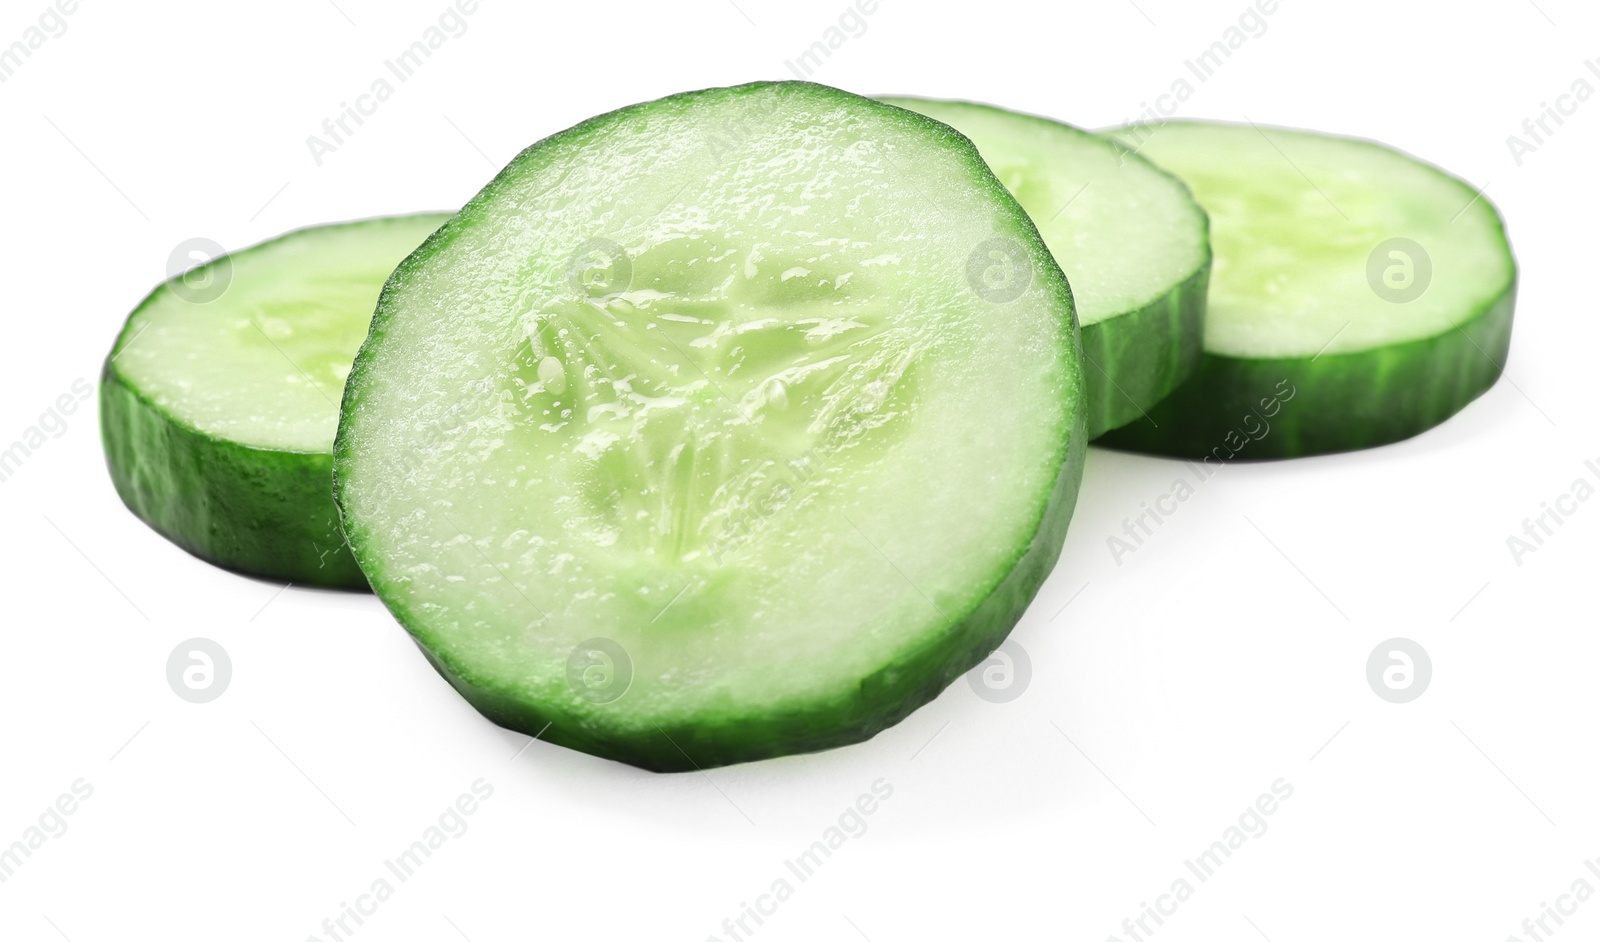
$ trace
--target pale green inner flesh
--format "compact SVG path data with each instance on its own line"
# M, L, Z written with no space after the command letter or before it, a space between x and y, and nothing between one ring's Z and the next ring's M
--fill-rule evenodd
M1031 287L1008 304L981 300L967 282L967 258L985 239L1026 233L973 156L916 120L838 93L806 88L708 93L641 108L531 153L464 210L419 271L401 271L368 353L340 467L347 527L378 589L418 636L469 676L550 708L649 730L652 723L763 704L852 700L862 677L928 644L983 596L1027 547L1063 461L1069 416L1081 409L1080 378L1069 348L1070 304L1038 248ZM627 696L606 706L577 698L567 683L568 653L592 636L621 643L635 667ZM631 279L607 256L584 249L603 239L626 251Z
M449 216L432 214L317 227L229 256L226 263L215 262L181 276L193 287L186 292L165 283L131 321L114 356L118 373L168 414L204 433L258 447L299 452L332 452L343 387L356 352L365 337L380 290L393 268Z
M1087 325L1138 309L1173 290L1204 264L1207 251L1206 219L1182 183L1139 158L1122 156L1115 145L1092 134L1056 122L983 105L909 98L884 98L887 102L932 116L972 139L988 164L1030 215L1071 285L1080 323Z
M1304 132L1231 125L1173 122L1153 129L1119 129L1111 133L1186 181L1211 218L1213 261L1205 336L1207 352L1243 358L1300 357L1354 352L1438 335L1473 317L1512 282L1513 266L1495 210L1463 182L1392 150L1371 143ZM1381 244L1399 237L1419 245L1431 264L1431 276L1420 296L1402 301L1423 276L1415 250L1383 251L1377 291L1369 280L1368 259Z

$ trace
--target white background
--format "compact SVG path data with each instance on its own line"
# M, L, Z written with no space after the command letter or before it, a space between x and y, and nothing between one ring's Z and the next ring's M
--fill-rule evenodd
M0 565L7 603L0 691L0 844L9 844L79 777L94 793L0 889L0 936L8 940L327 939L322 927L478 778L495 791L454 838L354 932L356 940L729 939L722 923L786 876L795 893L745 939L915 940L996 937L1106 939L1183 875L1196 891L1153 935L1158 939L1504 939L1570 887L1600 850L1595 790L1598 500L1583 504L1538 551L1514 561L1506 541L1600 460L1595 414L1595 178L1600 102L1588 101L1518 167L1505 138L1584 76L1600 15L1579 0L1287 3L1206 83L1183 67L1239 18L1244 0L962 5L884 1L812 77L854 91L984 99L1094 127L1122 122L1186 76L1195 88L1177 114L1301 126L1384 139L1486 187L1507 218L1522 277L1508 375L1455 420L1412 441L1360 454L1230 468L1209 481L1134 554L1114 563L1105 540L1184 472L1181 463L1094 450L1061 564L1013 635L1032 660L1031 685L1012 703L986 703L964 682L869 744L701 774L655 775L536 742L488 724L451 692L373 597L278 587L212 569L159 538L121 506L103 469L92 398L0 488ZM78 377L93 381L122 319L192 236L238 248L307 223L460 205L523 146L594 113L680 90L791 75L785 65L837 21L845 0L540 4L491 0L320 167L305 141L437 18L445 2L86 3L0 89L5 317L0 376L0 447L20 437ZM175 644L202 635L232 653L233 684L215 703L191 705L168 689L164 664ZM1433 684L1412 704L1383 702L1364 679L1368 653L1393 636L1414 638L1432 654ZM1200 884L1183 868L1280 777L1294 793L1212 879ZM856 836L802 884L783 868L879 778L894 789ZM0 45L22 37L44 0L8 0L0 17ZM1587 901L1555 935L1600 934L1600 901Z

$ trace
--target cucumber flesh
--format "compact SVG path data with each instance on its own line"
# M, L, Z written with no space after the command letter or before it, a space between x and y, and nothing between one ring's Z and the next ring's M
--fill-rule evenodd
M1381 144L1302 131L1195 122L1170 122L1157 127L1129 127L1107 132L1184 179L1211 216L1214 263L1205 333L1205 358L1197 375L1152 412L1155 424L1129 425L1102 440L1102 444L1137 451L1221 460L1290 457L1365 448L1405 439L1443 422L1492 385L1503 371L1510 338L1517 270L1495 207L1464 181Z
M345 547L332 498L332 449L344 381L389 271L449 215L424 214L308 228L220 258L159 285L130 315L103 368L100 396L102 438L113 483L127 506L164 536L203 559L247 574L311 585L362 588L367 584Z
M1134 421L1148 424L1147 412L1194 372L1200 362L1210 256L1206 216L1181 181L1111 141L1059 122L976 103L892 97L880 99L942 120L972 139L991 168L1030 214L1072 287L1088 369L1091 438Z
M336 493L352 548L378 594L451 684L492 720L541 739L658 771L695 769L858 742L903 717L993 651L1020 615L1058 556L1082 471L1085 424L1082 367L1067 284L1026 215L962 136L927 118L812 83L764 83L677 95L594 118L530 147L394 272L347 386L336 452ZM969 277L969 259L997 244L1026 270L1007 291Z

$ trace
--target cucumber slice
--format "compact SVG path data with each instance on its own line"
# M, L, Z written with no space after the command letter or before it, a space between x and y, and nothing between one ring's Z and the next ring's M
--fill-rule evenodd
M1087 366L1091 437L1135 421L1149 424L1145 414L1195 371L1200 362L1210 256L1206 215L1179 180L1117 144L1057 121L974 103L893 97L882 100L935 117L972 139L991 168L1030 214L1072 287Z
M1215 263L1205 331L1206 356L1198 373L1151 413L1155 423L1132 424L1105 437L1100 443L1134 451L1218 460L1291 457L1366 448L1405 439L1445 421L1492 385L1504 369L1510 338L1517 271L1497 211L1467 183L1391 148L1367 141L1249 125L1173 122L1108 131L1185 180L1211 216Z
M1081 477L1085 437L1082 366L1067 283L1028 218L961 135L923 116L812 83L761 83L678 95L597 117L530 147L394 272L347 385L335 460L336 493L351 546L375 591L464 698L497 723L561 745L660 771L701 768L859 742L907 715L996 648L1056 561Z
M102 438L111 478L125 505L157 531L201 559L244 573L309 585L365 588L366 582L344 544L332 498L332 451L342 387L382 286L394 267L449 215L425 214L308 228L221 258L161 284L131 313L105 364L99 395Z

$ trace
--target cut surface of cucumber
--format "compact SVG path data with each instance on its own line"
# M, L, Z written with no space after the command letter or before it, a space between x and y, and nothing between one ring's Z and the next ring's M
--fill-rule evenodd
M344 380L368 327L380 289L394 267L449 215L423 214L313 227L216 259L159 285L130 315L103 368L99 398L102 438L113 483L127 506L156 530L202 559L246 574L310 585L362 588L367 584L343 542L332 497L332 450Z
M544 740L654 770L688 770L836 746L865 739L907 715L992 651L1019 617L1058 556L1082 471L1085 426L1082 366L1066 282L1028 218L963 137L925 117L811 83L765 83L677 95L599 116L529 147L393 273L347 386L335 458L336 493L351 546L374 588L450 683L491 720Z
M1210 255L1206 215L1179 180L1109 140L1056 121L981 104L888 96L881 100L935 117L971 138L990 167L1032 217L1070 284L1081 329L1089 391L1091 437L1132 422L1146 422L1145 413L1195 371L1200 361Z
M1500 216L1480 192L1456 177L1379 143L1302 131L1202 122L1173 122L1106 131L1185 180L1210 215L1214 261L1205 331L1205 357L1198 373L1151 413L1155 424L1130 425L1102 439L1102 444L1139 451L1220 460L1289 457L1372 447L1407 438L1441 423L1494 384L1504 367L1510 341L1516 270Z

